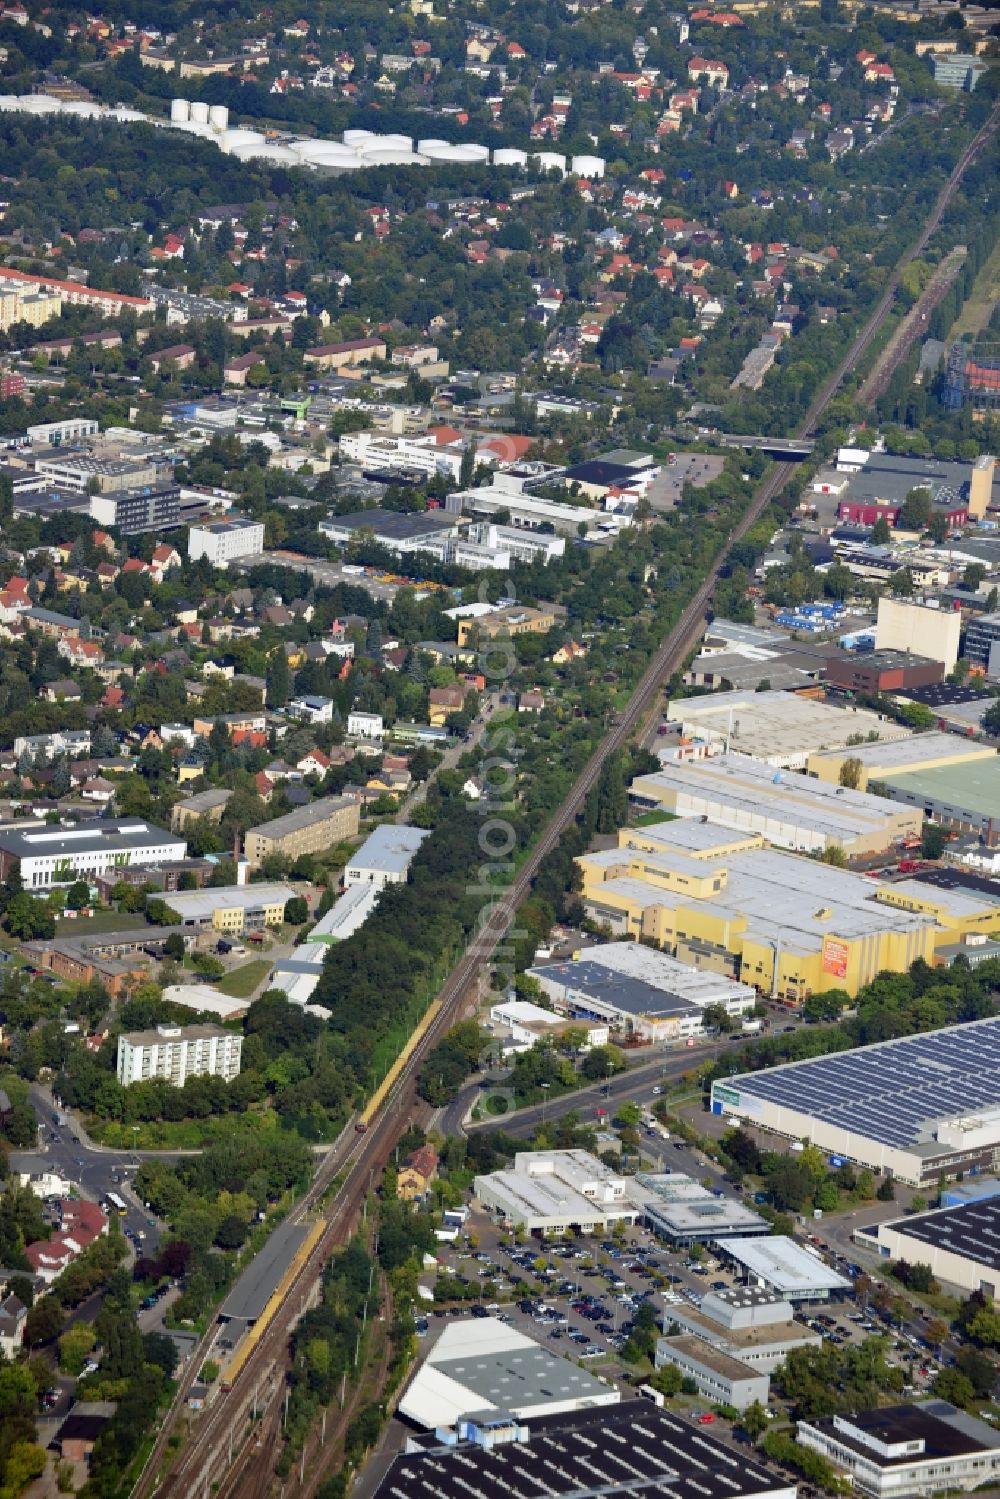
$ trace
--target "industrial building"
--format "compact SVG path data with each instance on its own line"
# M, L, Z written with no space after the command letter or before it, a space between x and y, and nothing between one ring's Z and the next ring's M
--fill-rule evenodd
M799 1443L824 1457L836 1468L846 1473L854 1489L875 1499L899 1499L903 1496L927 1495L958 1490L989 1489L1000 1472L1000 1432L974 1416L940 1399L925 1402L800 1421L795 1436Z
M884 595L879 598L876 626L876 651L891 650L910 654L942 663L946 673L953 670L958 659L961 629L961 615L959 611L944 610Z
M511 1167L474 1178L474 1194L482 1206L507 1225L518 1226L528 1233L605 1232L617 1223L634 1224L643 1217L644 1207L653 1194L650 1188L642 1185L639 1178L620 1176L585 1150L572 1150L518 1152Z
M562 1015L530 1002L514 999L491 1007L490 1016L492 1038L500 1043L504 1054L529 1049L539 1042L548 1039L557 1040L561 1035L571 1031L580 1031L585 1037L585 1044L590 1047L607 1045L610 1035L610 1026L589 1020L583 1026L567 1019Z
M605 512L588 506L571 504L538 497L524 492L523 481L508 473L495 474L489 485L454 492L447 498L446 507L451 514L492 522L498 516L510 517L503 524L518 532L538 532L550 526L555 536L578 538L581 524L595 530L610 519Z
M165 1003L175 1004L198 1013L211 1013L221 1022L240 1019L246 1014L250 1000L231 998L208 983L180 983L164 987L162 997Z
M454 519L438 511L407 513L374 508L345 515L336 515L320 521L318 529L328 539L342 547L349 545L351 541L369 539L400 555L419 552L444 536L453 537L459 533Z
M582 874L581 900L587 915L612 935L650 939L683 962L733 978L773 998L797 1004L810 994L838 986L852 995L884 969L903 972L919 957L931 962L936 943L952 940L963 930L975 928L977 913L968 912L941 928L928 910L907 910L901 900L890 905L880 897L895 888L843 869L824 866L821 887L816 887L815 866L804 866L799 856L757 846L731 851L725 846L739 835L701 823L718 836L718 854L682 852L676 839L687 824L679 821L619 832L619 847L584 855L576 860Z
M996 760L996 752L992 746L962 739L955 735L936 730L895 740L861 744L840 749L820 751L810 755L807 762L807 775L839 786L841 771L848 760L858 764L858 789L863 791L893 775L934 770L943 767L956 767L983 760Z
M857 1242L870 1250L875 1248L882 1257L926 1265L936 1278L967 1293L980 1291L995 1301L1000 1293L1000 1198L993 1196L893 1220L856 1233Z
M528 633L545 633L554 627L557 621L555 613L551 607L530 608L526 606L514 605L493 610L489 614L459 619L457 642L460 647L473 643L490 641L499 637L515 636Z
M26 824L0 826L0 879L7 880L13 870L17 868L26 891L36 891L73 883L78 878L94 879L110 870L141 864L155 865L185 859L187 843L164 830L135 818L93 820L73 826L57 826Z
M151 1030L121 1034L118 1041L117 1080L125 1087L137 1082L160 1079L180 1089L191 1076L213 1075L229 1082L240 1073L243 1036L213 1025L184 1027L162 1024Z
M264 523L245 517L233 516L224 519L191 526L188 532L188 557L191 562L205 557L214 567L226 568L231 560L262 555L264 543Z
M991 752L975 759L933 769L883 775L879 781L884 794L896 803L917 808L919 813L956 830L980 835L992 844L1000 832L1000 756Z
M791 1353L801 1348L822 1346L822 1334L795 1320L793 1304L772 1291L749 1285L741 1285L731 1289L707 1292L697 1306L679 1304L668 1306L664 1316L664 1326L675 1321L682 1331L702 1340L758 1372L773 1373Z
M195 891L173 892L152 898L161 900L178 919L181 926L198 929L211 928L226 934L240 934L283 924L286 904L296 894L289 886L278 884L246 884L227 887L206 887Z
M428 830L390 823L379 825L349 860L344 871L344 883L347 888L358 885L370 886L381 891L388 884L405 882L411 862L428 834Z
M713 1437L709 1431L644 1400L632 1400L610 1407L556 1416L534 1417L530 1423L499 1419L487 1411L479 1421L458 1423L458 1440L436 1433L427 1439L409 1438L405 1453L394 1458L374 1493L374 1499L435 1499L467 1492L483 1499L580 1499L600 1493L601 1499L635 1499L637 1493L683 1499L795 1499L796 1486Z
M746 1279L746 1285L759 1287L790 1303L824 1302L853 1293L853 1283L827 1265L820 1256L788 1236L772 1235L767 1237L717 1239L714 1246L716 1255Z
M491 1317L448 1322L402 1395L397 1408L400 1416L422 1430L454 1429L462 1420L524 1420L618 1405L621 1396L617 1386L583 1370L500 1319Z
M883 852L893 844L921 835L922 813L902 814L878 797L795 774L785 774L745 754L728 754L664 764L660 772L637 777L630 787L630 799L639 810L663 810L680 817L707 817L712 824L759 834L771 845L800 852L821 853L835 847L849 857Z
M857 693L874 696L899 690L929 686L942 682L944 675L943 662L897 650L883 649L865 653L847 653L829 658L827 663L825 679L828 686L842 692Z
M890 740L909 736L909 730L864 709L837 706L787 692L745 690L670 701L667 711L668 720L679 725L683 736L728 748L764 761L776 769L804 769L810 753L847 747L858 736L876 735L879 739Z
M329 849L345 839L357 834L360 822L360 806L353 798L333 796L319 799L271 821L247 830L244 841L245 857L252 867L258 866L270 854L279 855L292 861L305 854L317 853Z
M992 1171L1000 1161L1000 1018L988 1018L747 1074L712 1083L711 1110L785 1137L817 1145L822 1150L920 1188L974 1169Z
M528 971L559 1011L576 1019L603 1020L616 1032L627 1033L648 1041L663 1043L675 1042L704 1033L706 1007L720 1006L733 1018L749 1013L757 1003L757 991L722 974L699 970L664 953L633 942L603 944L587 949L574 961L543 964Z
M374 909L381 887L370 884L354 884L347 887L343 894L317 922L306 935L305 944L330 944L343 940L358 930Z

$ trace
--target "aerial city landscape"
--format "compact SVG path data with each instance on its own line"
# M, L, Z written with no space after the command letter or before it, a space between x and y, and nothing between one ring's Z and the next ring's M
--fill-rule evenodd
M120 0L112 7L0 0L0 1499L828 1499L904 1499L1000 1486L1000 7L944 0Z

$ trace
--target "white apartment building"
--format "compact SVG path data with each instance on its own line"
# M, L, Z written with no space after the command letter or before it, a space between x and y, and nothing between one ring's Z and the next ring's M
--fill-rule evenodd
M429 832L423 829L386 823L377 827L346 865L344 873L345 886L368 885L380 890L388 884L405 882L411 862Z
M205 556L212 565L224 568L233 559L262 554L264 543L264 524L245 517L233 517L190 527L188 534L188 558L193 561Z
M384 723L381 714L359 711L353 711L348 715L347 726L347 732L348 736L372 741L381 740L384 734Z
M152 1030L119 1035L117 1075L122 1086L155 1078L161 1079L180 1088L189 1077L211 1075L230 1081L240 1073L241 1064L242 1036L213 1025L185 1027L161 1024Z

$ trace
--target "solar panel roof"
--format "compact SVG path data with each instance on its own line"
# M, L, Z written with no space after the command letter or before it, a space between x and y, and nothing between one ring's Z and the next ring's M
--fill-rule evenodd
M942 1120L1000 1106L1000 1018L989 1018L753 1073L722 1080L723 1086L814 1118L903 1150L933 1138L936 1126Z

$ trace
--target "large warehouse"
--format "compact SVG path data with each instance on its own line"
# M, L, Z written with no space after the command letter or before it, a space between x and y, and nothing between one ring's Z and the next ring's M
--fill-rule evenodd
M710 1109L789 1138L816 1144L821 1150L920 1187L974 1168L992 1171L1000 1159L1000 1018L990 1018L713 1082Z
M856 737L873 734L884 740L908 737L910 730L863 709L837 707L785 691L731 691L669 702L667 718L680 724L684 734L696 740L725 745L779 768L804 769L811 753L848 746Z
M596 851L577 859L583 878L581 897L587 916L614 936L651 939L685 963L734 977L773 998L799 1003L810 994L838 986L853 995L882 970L905 971L919 957L931 962L937 942L954 941L968 927L969 916L943 927L927 906L881 901L888 887L847 870L824 866L820 888L816 883L815 867L795 855L754 845L732 853L728 851L737 835L704 823L695 825L717 835L718 855L703 849L693 856L685 846L685 822L677 821L619 833L620 847Z
M528 971L557 1008L574 1017L604 1020L618 1032L628 1032L655 1042L681 1041L704 1032L705 1007L721 1005L731 1017L750 1013L757 1003L756 990L724 975L700 970L663 953L633 942L619 942L584 949L577 961L545 964Z
M822 853L835 847L850 857L883 852L893 844L920 835L924 815L918 810L906 812L881 798L798 774L786 774L746 755L729 753L715 757L665 764L661 771L634 779L629 798L641 809L662 809L680 817L707 817L712 824L760 834L772 845L793 851Z
M876 1247L883 1257L926 1265L937 1278L966 1292L982 1291L995 1301L1000 1290L1000 1198L991 1197L880 1224L857 1235L857 1241L867 1247Z
M994 753L974 761L923 770L889 774L881 778L885 793L897 805L910 807L952 828L985 837L991 844L1000 830L1000 756Z
M935 770L981 760L994 761L998 758L992 745L965 739L955 734L935 730L901 739L846 746L840 749L819 751L809 756L807 766L809 776L838 785L843 766L849 760L856 762L858 768L858 790L865 790L890 776Z

